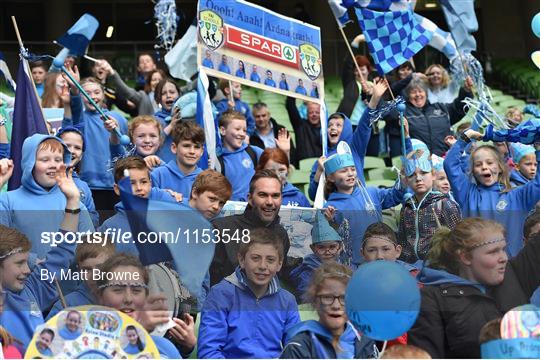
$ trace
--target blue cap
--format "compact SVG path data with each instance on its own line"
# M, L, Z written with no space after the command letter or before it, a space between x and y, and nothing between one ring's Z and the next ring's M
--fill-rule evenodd
M409 157L402 157L402 161L406 176L412 176L415 172L417 167L424 172L430 172L432 169L432 164L429 158L429 151L425 152L421 150L419 150L412 153L412 158L410 154Z
M338 154L336 153L328 158L324 163L325 174L329 175L334 173L338 170L347 167L351 166L355 166L354 160L352 154L348 153L342 154Z
M529 154L535 154L535 149L534 147L530 145L526 145L519 143L511 143L510 146L513 160L517 163L519 163L523 157Z
M335 229L331 226L326 218L322 212L323 211L317 211L316 216L316 221L313 226L311 233L312 239L313 244L330 241L342 241L340 236Z

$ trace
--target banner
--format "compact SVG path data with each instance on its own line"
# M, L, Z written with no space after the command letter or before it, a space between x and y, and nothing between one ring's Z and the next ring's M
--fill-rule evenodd
M198 6L198 66L204 66L208 75L235 81L253 87L310 101L320 102L324 97L324 84L322 60L320 28L273 12L259 6L240 0L200 0Z

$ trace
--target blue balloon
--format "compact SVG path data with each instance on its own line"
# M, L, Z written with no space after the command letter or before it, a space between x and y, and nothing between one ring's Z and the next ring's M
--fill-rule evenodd
M349 319L358 330L370 338L381 341L394 339L406 333L414 324L418 315L420 307L420 292L415 279L403 266L395 262L381 260L367 263L362 265L357 269L348 285L345 297L346 311Z
M531 24L532 29L535 35L540 38L540 13L537 13L533 18Z

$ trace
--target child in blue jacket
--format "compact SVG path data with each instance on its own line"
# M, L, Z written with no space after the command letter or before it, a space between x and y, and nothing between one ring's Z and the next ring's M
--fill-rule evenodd
M155 97L156 103L160 105L161 109L154 114L154 117L160 122L163 129L162 138L164 139L163 143L157 152L157 156L165 162L169 162L175 158L174 154L171 151L172 138L170 135L175 124L181 117L180 109L173 111L173 106L175 102L180 95L180 89L173 79L168 78L160 81L156 87L155 92Z
M67 269L74 255L76 243L72 242L60 241L58 245L50 248L45 261L34 267L32 272L29 267L28 261L32 245L29 239L22 233L15 229L0 225L0 268L2 287L5 291L4 308L0 315L0 325L6 329L27 348L37 327L44 323L42 311L48 309L57 298L57 290L54 284L53 277L59 278L61 269ZM62 164L54 179L65 200L65 208L71 210L65 212L61 221L56 230L64 235L77 232L81 207L79 190L73 181L71 174L66 173L66 164Z
M35 134L24 141L22 149L23 156L21 161L22 169L21 186L17 189L0 194L0 223L18 230L25 234L31 242L33 254L42 259L51 248L51 232L56 232L64 217L64 211L66 207L66 198L55 179L61 168L71 163L70 154L62 140L53 136ZM94 227L82 201L78 206L83 211L79 217L78 232L93 231ZM2 176L0 176L0 187L9 180L13 170L12 160L6 159L1 159Z
M156 168L151 172L152 186L162 189L169 189L182 194L184 199L188 199L190 195L193 182L202 169L198 167L198 163L204 151L205 135L203 129L192 121L187 121L175 124L170 135L172 139L171 148L171 152L175 155L175 159L168 162L163 166Z
M287 344L279 357L285 359L355 359L378 358L378 352L375 342L367 337L359 334L347 320L345 309L345 293L347 285L353 274L349 267L333 262L324 264L315 271L306 294L308 298L317 312L319 319L304 321L291 328L287 333Z
M233 273L211 288L202 309L198 340L198 358L275 358L282 352L282 346L285 342L287 329L300 321L297 305L293 295L280 287L276 274L280 270L283 263L284 253L282 242L269 230L262 228L251 231L249 243L241 243L238 253L239 265Z
M470 129L463 133L461 137L452 147L445 158L444 167L450 181L455 200L461 207L463 217L480 217L497 221L505 227L507 235L507 252L512 257L516 255L523 246L523 225L528 212L533 209L540 198L540 176L537 172L535 178L523 186L512 189L509 181L508 168L504 160L495 147L488 145L483 145L475 148L470 155L472 177L465 173L460 165L460 157L467 144L473 139L481 140L483 135ZM540 154L537 149L536 156L538 162Z
M247 201L247 197L249 190L249 184L250 180L255 173L255 169L259 160L263 150L257 147L249 145L243 142L246 138L246 118L238 111L230 110L223 113L219 120L219 129L223 145L222 153L219 157L221 168L221 173L227 177L233 188L233 194L231 200L236 201Z
M305 256L302 263L290 272L290 277L296 290L299 295L305 294L311 281L313 273L322 265L329 262L338 261L342 248L342 240L339 234L330 225L322 212L317 211L316 220L311 232L312 242L310 246L313 253Z
M71 154L71 161L70 166L76 169L80 162L86 149L84 141L84 136L78 128L70 126L60 128L56 134L56 136L63 140ZM75 170L73 172L73 179L81 193L81 202L85 205L92 220L94 227L99 226L99 215L96 210L91 190L86 182L81 179Z
M537 170L537 164L534 147L530 145L525 145L518 143L510 143L510 149L514 163L516 164L516 168L511 170L510 177L510 182L513 187L516 187L524 185L535 178Z
M218 111L218 118L225 112L229 110L235 110L242 114L246 120L247 132L247 136L253 135L255 128L255 121L252 115L251 109L249 105L245 102L241 100L242 90L241 84L237 82L230 82L227 80L220 80L219 87L223 93L227 97L215 103L216 108ZM231 91L234 102L234 108L232 109L231 108L232 103L229 104L231 95ZM231 90L229 84L233 85Z
M117 126L122 134L127 134L127 120L117 112L104 110L108 118L105 123L97 110L83 97L85 107L85 111L81 113L72 107L72 119L64 118L61 126L78 126L81 130L84 136L84 143L89 145L81 165L80 177L88 184L91 189L108 190L112 189L114 182L112 174L109 170L110 164L113 158L121 154L123 150L120 145L111 142L112 138L117 138L110 131ZM104 93L103 88L100 82L94 78L81 79L81 85L98 106L104 105Z

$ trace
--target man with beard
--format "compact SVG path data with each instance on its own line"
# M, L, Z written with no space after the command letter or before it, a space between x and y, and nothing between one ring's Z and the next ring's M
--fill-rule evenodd
M278 215L282 201L282 184L274 170L260 170L255 173L250 182L247 206L244 213L215 219L212 223L217 242L214 257L210 269L210 281L212 286L233 273L238 264L237 251L242 242L249 242L249 232L257 228L267 228L283 241L284 255L288 253L290 242L287 232L280 223L280 219Z

